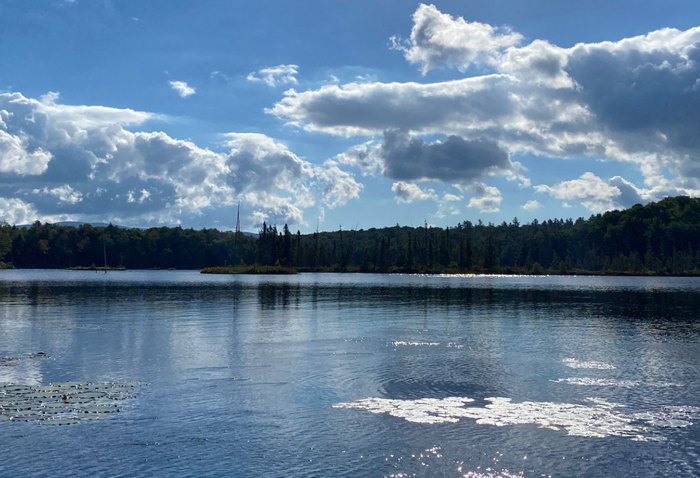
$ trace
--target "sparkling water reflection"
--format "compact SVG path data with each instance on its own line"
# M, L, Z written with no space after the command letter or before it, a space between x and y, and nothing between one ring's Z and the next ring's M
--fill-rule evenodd
M410 276L306 274L285 277L207 276L185 271L96 273L59 271L1 271L0 284L0 382L38 387L66 383L139 383L138 391L117 414L64 427L44 427L37 421L0 421L0 442L4 451L0 476L612 476L700 476L700 424L696 424L700 402L700 279L669 278ZM445 417L428 423L402 418L421 415Z

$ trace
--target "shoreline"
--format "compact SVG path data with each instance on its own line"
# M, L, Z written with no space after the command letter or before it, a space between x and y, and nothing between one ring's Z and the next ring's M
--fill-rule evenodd
M546 270L542 271L528 271L507 269L494 271L474 270L413 270L395 269L384 271L375 271L355 269L342 270L331 268L303 268L268 266L261 266L217 266L198 269L153 268L143 269L129 269L122 267L107 267L106 272L163 271L175 272L188 271L196 271L202 274L223 275L294 275L307 273L322 274L375 274L398 275L451 276L521 276L525 277L542 276L561 276L638 277L700 277L700 272L672 273L661 273L650 271L589 271L585 270L563 271ZM10 267L0 268L0 272L5 271L41 270L52 271L68 271L87 272L94 271L98 272L105 271L105 267L97 266L78 266L69 268L24 268Z

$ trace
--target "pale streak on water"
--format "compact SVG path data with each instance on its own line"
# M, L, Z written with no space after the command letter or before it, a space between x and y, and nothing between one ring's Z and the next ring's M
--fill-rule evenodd
M204 276L188 271L91 273L60 271L1 271L0 276L0 381L40 387L52 383L140 383L133 397L108 418L55 428L31 422L0 421L0 476L266 476L462 476L478 478L548 476L700 476L700 319L700 279L668 278L412 276L307 274L281 277Z

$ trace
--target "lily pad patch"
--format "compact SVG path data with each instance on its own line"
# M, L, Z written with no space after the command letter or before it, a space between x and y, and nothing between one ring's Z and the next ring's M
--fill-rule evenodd
M120 412L126 402L135 398L140 382L108 382L104 383L82 382L66 382L34 386L9 383L0 383L0 421L29 422L36 422L46 425L66 425L77 424L83 421L109 418Z

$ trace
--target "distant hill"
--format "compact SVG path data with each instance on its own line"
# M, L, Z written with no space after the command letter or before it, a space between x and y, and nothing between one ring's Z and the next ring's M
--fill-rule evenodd
M125 226L116 224L100 222L95 223L93 222L67 221L60 221L62 222L50 223L44 223L47 225L63 227L75 227L90 226L94 228L105 228L111 226L124 229L148 229L152 227L132 226ZM258 233L242 231L242 234L249 237L258 237ZM20 228L31 228L34 224L23 224L14 226Z
M74 221L64 221L60 222L52 223L47 223L55 226L68 227L80 227L84 225L89 225L93 227L107 227L111 224L107 223L94 223ZM22 228L30 228L34 224L20 224L15 227ZM121 227L120 225L115 227Z

